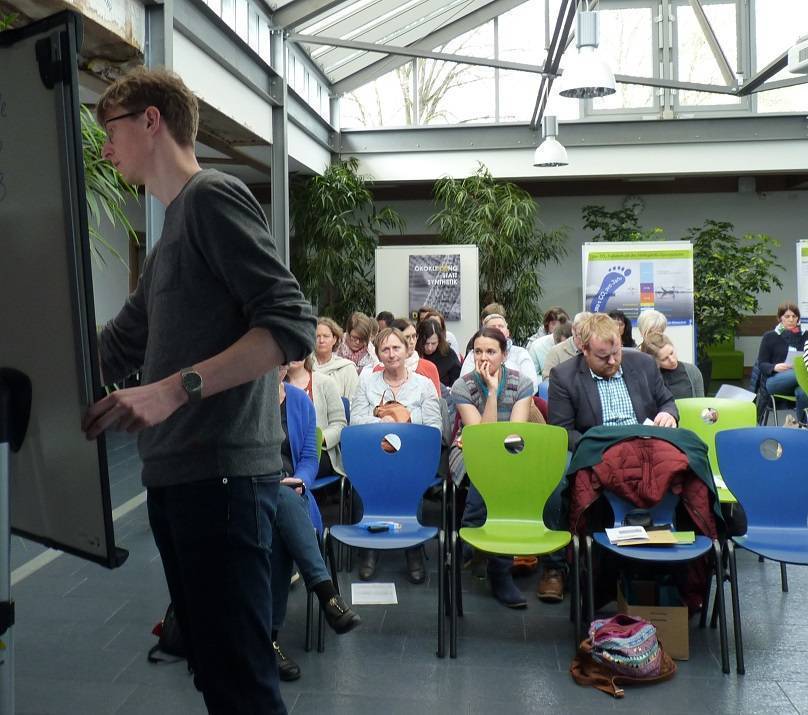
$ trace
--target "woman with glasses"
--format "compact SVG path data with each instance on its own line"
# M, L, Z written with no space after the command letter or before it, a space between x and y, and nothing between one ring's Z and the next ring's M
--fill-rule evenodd
M349 318L343 342L337 347L337 355L347 359L354 363L358 375L364 367L375 364L376 360L370 344L373 328L369 317L362 312L354 312Z

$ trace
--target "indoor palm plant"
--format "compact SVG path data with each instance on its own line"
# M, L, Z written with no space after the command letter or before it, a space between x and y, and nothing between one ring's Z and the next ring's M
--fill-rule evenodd
M510 332L517 343L523 341L535 330L541 295L540 270L550 262L557 262L565 253L566 230L542 231L539 225L537 203L528 192L512 183L496 180L485 166L480 164L475 174L463 179L443 178L437 181L434 188L435 199L439 209L428 221L439 227L442 240L448 243L477 245L479 253L479 289L481 306L496 301L505 305Z
M295 177L290 190L290 216L295 238L292 255L292 269L306 295L321 315L331 316L342 324L353 311L373 312L375 300L373 265L379 232L383 230L401 232L405 221L391 208L376 209L366 178L358 174L358 159L351 158L330 165L321 176Z

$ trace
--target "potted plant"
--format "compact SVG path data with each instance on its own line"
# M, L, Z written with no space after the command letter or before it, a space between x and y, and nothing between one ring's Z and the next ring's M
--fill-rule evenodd
M538 204L528 192L512 183L495 180L487 168L481 164L473 175L463 179L447 177L437 180L434 189L435 199L439 209L428 221L438 225L442 239L448 243L477 245L479 252L479 289L481 306L496 301L506 306L509 329L515 342L525 341L535 329L541 295L540 270L550 262L557 262L567 252L564 245L567 235L565 230L543 231L538 227Z
M686 236L694 245L694 308L697 333L697 353L699 366L703 373L705 385L709 385L712 365L706 349L710 346L733 339L738 326L745 315L757 313L759 307L758 294L771 292L773 287L782 288L783 284L774 271L785 269L777 262L774 250L779 244L776 240L765 234L749 234L739 238L733 235L734 225L728 222L706 220L702 226L688 229Z
M358 159L353 158L330 165L322 176L296 177L290 190L290 217L295 236L292 257L292 268L305 294L322 315L328 315L343 324L353 311L374 312L374 252L378 242L378 233L383 229L401 231L406 223L392 208L375 209L372 195L366 184L366 178L358 174Z

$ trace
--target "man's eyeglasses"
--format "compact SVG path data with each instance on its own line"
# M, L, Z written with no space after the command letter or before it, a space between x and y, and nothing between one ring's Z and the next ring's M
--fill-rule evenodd
M105 120L104 125L105 131L108 124L115 121L126 118L139 115L146 111L142 109L118 115Z

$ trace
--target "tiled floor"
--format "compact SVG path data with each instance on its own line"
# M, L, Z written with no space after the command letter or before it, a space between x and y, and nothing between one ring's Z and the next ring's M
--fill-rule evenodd
M439 660L435 657L436 599L435 559L429 560L430 578L424 586L411 586L403 576L404 560L400 554L387 555L380 566L379 580L395 580L400 605L359 607L364 625L341 638L327 633L325 654L303 652L303 588L294 588L282 643L303 669L302 679L281 686L291 714L361 713L585 713L608 711L696 714L808 712L808 627L806 623L808 572L795 567L789 570L791 593L780 592L778 566L739 554L746 647L747 675L720 674L717 632L690 626L691 654L672 681L648 688L627 689L623 701L574 684L568 672L573 647L567 606L545 606L531 596L527 611L509 611L490 599L484 584L464 575L465 618L461 619L459 658ZM123 567L111 572L65 554L16 585L12 592L17 603L16 648L16 712L21 715L192 715L206 711L182 664L150 665L145 654L155 640L150 631L168 603L160 563L148 526L145 507L141 505L115 523L117 541L131 553ZM140 492L137 459L131 442L118 439L110 447L113 507L123 503ZM13 557L15 567L37 554L40 548L15 539ZM528 594L534 592L535 576L518 582ZM343 592L350 592L350 576L341 574Z

